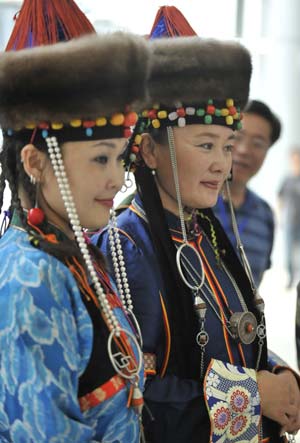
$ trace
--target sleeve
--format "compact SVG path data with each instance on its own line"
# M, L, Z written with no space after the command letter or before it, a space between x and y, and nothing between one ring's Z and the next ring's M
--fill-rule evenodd
M296 378L300 389L300 375L295 371L291 368L290 368L288 364L283 360L274 352L269 349L268 350L268 367L270 371L271 372L276 374L277 373L284 370L288 370L292 372Z
M265 269L270 269L272 264L271 259L272 252L274 243L275 223L274 215L273 210L269 206L268 204L269 212L269 223L268 221L269 227L269 234L270 232L269 239L269 244L268 259L267 268Z
M44 443L54 442L97 443L93 438L94 430L87 425L80 409L77 397L79 376L83 371L90 355L92 335L91 323L80 299L80 295L75 284L66 277L66 271L60 263L52 265L44 258L38 261L30 260L21 254L18 260L11 260L12 265L1 282L0 303L0 387L0 436L9 441L31 443L35 442Z

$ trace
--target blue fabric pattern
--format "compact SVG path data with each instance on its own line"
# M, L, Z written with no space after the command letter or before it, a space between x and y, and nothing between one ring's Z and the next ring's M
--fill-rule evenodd
M92 323L72 274L64 265L53 257L31 246L26 232L10 227L0 241L0 431L0 441L18 443L74 443L78 442L135 443L139 441L139 428L137 416L134 411L126 406L128 396L127 388L95 407L82 413L80 409L77 396L79 379L86 367L90 358L93 339ZM116 314L125 328L128 324L120 309L115 309Z

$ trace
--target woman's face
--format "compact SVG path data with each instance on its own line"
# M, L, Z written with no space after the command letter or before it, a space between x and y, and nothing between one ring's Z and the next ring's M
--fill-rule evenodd
M216 203L218 195L226 178L229 174L232 162L232 151L234 139L234 131L227 127L216 125L189 125L182 128L173 128L175 147L178 169L179 182L182 201L183 205L190 208L204 208L213 207ZM152 168L156 169L156 178L157 184L164 207L176 213L178 212L178 208L169 151L168 146L163 146L155 145L150 160L151 165L145 158L147 164Z
M113 204L113 199L115 195L120 189L124 181L124 171L122 163L122 157L126 144L126 138L120 139L111 139L95 141L67 142L62 145L62 153L66 172L73 197L81 225L85 228L94 229L101 227L107 224L109 217L109 211ZM38 201L39 205L45 212L48 219L54 223L61 225L61 223L68 225L69 222L50 160L48 158L42 172L39 185L39 196Z

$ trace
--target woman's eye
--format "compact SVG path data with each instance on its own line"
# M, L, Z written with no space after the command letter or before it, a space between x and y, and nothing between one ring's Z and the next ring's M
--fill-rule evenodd
M98 156L93 160L103 165L107 164L108 160L108 157L104 155L100 155L102 156Z
M213 145L213 143L203 143L196 146L206 149L207 150L208 150L212 149Z

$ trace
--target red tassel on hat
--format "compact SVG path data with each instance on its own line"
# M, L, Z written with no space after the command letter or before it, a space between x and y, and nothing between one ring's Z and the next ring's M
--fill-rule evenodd
M155 20L150 33L150 38L162 37L166 36L170 37L181 36L196 36L197 34L180 11L174 6L162 6L157 13Z
M23 4L20 11L15 17L15 25L5 51L16 50L32 47L56 43L60 41L68 40L86 34L95 32L94 28L87 18L73 0L24 0Z

